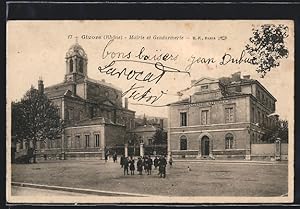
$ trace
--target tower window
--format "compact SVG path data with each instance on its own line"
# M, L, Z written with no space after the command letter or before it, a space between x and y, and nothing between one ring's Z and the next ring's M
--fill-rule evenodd
M82 73L83 73L83 63L82 59L80 59L79 64L79 72Z
M209 123L208 121L208 117L209 113L208 115L209 111L207 110L202 110L201 113L201 124L204 125L208 124Z
M70 72L73 72L73 61L74 60L70 59Z

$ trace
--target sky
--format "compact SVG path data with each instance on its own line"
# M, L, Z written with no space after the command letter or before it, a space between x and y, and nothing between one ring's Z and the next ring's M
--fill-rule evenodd
M203 77L218 78L225 76L229 76L233 73L239 71L244 75L248 75L257 80L277 99L276 108L281 118L293 120L294 102L294 43L293 22L276 20L244 21L166 21L8 21L7 28L7 102L19 100L32 85L36 87L40 76L43 80L46 87L63 81L66 70L65 56L70 46L76 42L76 35L78 42L84 49L88 57L88 77L110 83L127 92L126 97L130 96L133 91L131 86L138 87L136 91L142 94L151 88L147 95L158 96L165 92L157 101L152 104L153 98L147 102L145 98L139 101L129 98L129 108L135 111L137 115L147 115L159 117L167 117L167 104L178 100L177 92L190 86L192 80L197 80ZM233 57L238 58L252 35L252 28L271 23L289 25L289 35L285 42L289 50L289 58L281 60L280 66L270 72L263 79L255 70L256 66L244 63L240 64L229 63L225 65L219 65L226 52ZM103 73L107 66L117 60L126 60L113 63L113 67L120 71L126 68L127 73L133 70L144 74L138 78L149 78L152 72L153 81L149 82L130 79L123 75L119 78L99 72L99 66ZM154 55L158 60L160 54L168 60L159 60L167 70L179 70L180 72L167 72L158 79L163 71L156 69L162 67L153 65L156 61L143 59L147 56L152 59ZM200 63L194 63L190 69L190 75L184 71L191 62L198 59ZM167 37L178 38L178 40L157 39ZM208 59L214 59L215 63L207 63ZM206 63L201 63L204 59Z

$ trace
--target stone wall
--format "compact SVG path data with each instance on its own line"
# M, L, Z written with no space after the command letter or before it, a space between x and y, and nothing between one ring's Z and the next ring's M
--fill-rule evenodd
M254 160L271 159L275 159L275 144L251 144L251 159ZM282 143L280 144L281 156L281 160L287 160L288 158L288 144L286 143Z

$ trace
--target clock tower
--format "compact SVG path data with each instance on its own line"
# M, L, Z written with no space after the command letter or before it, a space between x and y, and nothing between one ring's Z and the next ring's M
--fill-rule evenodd
M76 43L71 46L67 52L65 57L66 61L66 67L65 82L75 82L82 80L87 77L87 64L88 62L87 55L82 47L78 44L77 40L76 38Z

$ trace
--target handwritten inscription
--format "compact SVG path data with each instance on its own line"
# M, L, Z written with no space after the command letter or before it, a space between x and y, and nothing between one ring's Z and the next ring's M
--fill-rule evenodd
M158 49L153 53L148 52L146 48L142 47L136 52L132 50L124 51L118 50L120 51L111 50L110 48L114 40L110 40L103 49L101 57L103 59L108 59L112 60L110 63L104 66L99 66L98 68L99 72L108 75L118 78L122 77L128 80L134 80L135 82L145 82L152 83L155 85L159 83L165 75L165 74L170 72L175 73L190 73L163 64L163 62L173 62L177 60L179 56L178 54L173 54L166 52L165 53ZM145 92L141 92L144 88L144 86L139 86L135 83L128 89L123 92L122 96L128 96L134 100L140 101L143 100L152 104L158 101L166 92L161 90L159 96L151 95L153 88L148 88ZM127 63L134 63L141 69L130 69L130 67L122 65L120 68L120 63L126 64ZM146 65L153 67L153 71L147 73L142 68Z
M127 96L135 100L148 102L152 104L156 102L166 94L166 91L161 90L159 95L152 95L152 87L144 90L145 86L139 86L138 83L143 82L151 83L155 85L159 84L168 73L181 73L184 75L190 75L191 71L195 69L195 65L202 64L210 65L213 64L223 65L236 64L255 64L255 58L248 55L245 50L242 50L240 54L236 57L228 52L224 52L223 56L219 57L208 57L195 55L191 55L187 60L188 65L179 67L171 67L170 64L174 63L181 58L178 54L173 54L161 49L150 50L143 46L137 49L119 50L115 50L115 47L111 47L116 39L110 39L102 50L101 57L104 60L110 60L110 62L103 66L98 66L98 72L118 78L124 78L128 80L134 81L134 84L128 89L123 92L122 96ZM129 39L144 39L145 37L131 35ZM152 69L149 73L143 69L146 67Z

